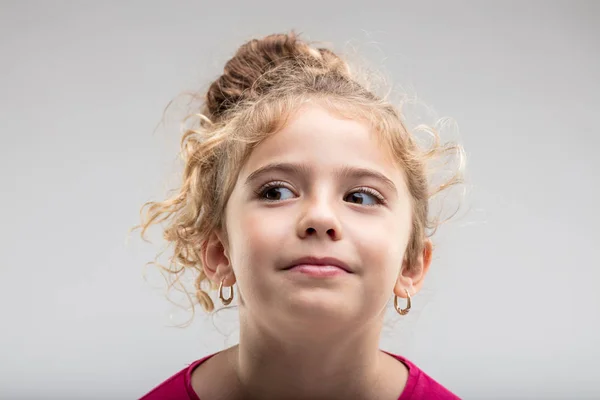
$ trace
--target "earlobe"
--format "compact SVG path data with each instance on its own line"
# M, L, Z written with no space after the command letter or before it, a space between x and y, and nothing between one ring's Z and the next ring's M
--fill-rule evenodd
M433 246L430 239L425 239L423 247L423 251L419 255L414 265L409 265L409 261L405 259L402 266L401 272L394 287L394 294L399 297L403 298L407 298L406 291L404 290L408 290L411 296L417 293L422 287L424 279L428 272L431 264Z

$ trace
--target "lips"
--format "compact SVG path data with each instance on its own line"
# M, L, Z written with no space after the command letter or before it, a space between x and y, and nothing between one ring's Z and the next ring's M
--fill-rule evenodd
M295 267L299 265L327 266L331 266L336 267L345 271L352 274L352 271L347 264L340 260L335 258L329 257L319 257L309 256L307 257L303 257L295 260L291 263L285 269L287 270Z

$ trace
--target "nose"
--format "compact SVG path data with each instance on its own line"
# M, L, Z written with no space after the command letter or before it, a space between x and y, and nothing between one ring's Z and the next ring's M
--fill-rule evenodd
M332 240L336 241L342 239L342 228L339 220L332 205L328 203L326 199L322 198L309 201L307 201L299 220L298 225L298 236L303 239L311 237L324 238L328 237Z

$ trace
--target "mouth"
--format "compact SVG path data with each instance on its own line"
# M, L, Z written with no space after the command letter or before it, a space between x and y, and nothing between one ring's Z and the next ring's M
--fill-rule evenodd
M303 257L293 261L288 267L284 268L284 270L299 270L313 272L327 275L336 272L340 272L353 273L346 263L338 259L330 257Z

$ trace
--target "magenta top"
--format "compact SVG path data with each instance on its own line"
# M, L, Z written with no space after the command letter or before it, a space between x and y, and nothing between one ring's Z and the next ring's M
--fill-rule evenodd
M441 385L422 371L415 365L403 357L388 353L406 365L409 371L408 379L402 393L398 400L455 400L460 398ZM203 358L194 362L165 381L157 386L144 396L139 400L201 400L192 388L191 381L191 377L193 370L215 354Z

